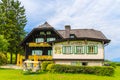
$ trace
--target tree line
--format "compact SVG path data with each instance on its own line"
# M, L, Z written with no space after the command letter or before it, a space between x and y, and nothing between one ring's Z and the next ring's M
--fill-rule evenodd
M26 16L25 14L25 10L24 6L23 6L20 4L22 3L17 0L1 0L0 3L0 53L1 51L4 55L5 54L9 52L11 57L10 59L10 63L12 63L12 55L15 54L16 54L16 60L17 58L17 54L19 53L23 53L23 51L22 49L19 45L23 38L25 37L26 33L24 29L27 22Z

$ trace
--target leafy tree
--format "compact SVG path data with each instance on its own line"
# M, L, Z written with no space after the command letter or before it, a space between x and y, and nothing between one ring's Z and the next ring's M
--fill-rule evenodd
M9 44L7 40L5 39L3 35L0 35L0 52L6 52L8 48Z
M20 48L19 44L22 40L26 33L24 29L25 26L27 21L26 18L25 14L25 10L23 6L21 6L21 3L17 0L1 0L0 5L0 34L1 34L5 36L5 39L7 39L10 45L8 49L8 52L12 53L11 54L11 64L12 62L12 55L14 52L17 56L17 53L20 53L21 51L21 46Z

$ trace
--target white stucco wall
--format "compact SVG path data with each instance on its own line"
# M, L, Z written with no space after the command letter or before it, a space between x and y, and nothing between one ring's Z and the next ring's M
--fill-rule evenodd
M58 43L54 44L53 47L53 56L52 54L54 60L55 59L104 59L104 47L102 43L100 42L87 41L87 43L83 42L85 41L76 41L75 43L72 41L71 41L67 43L66 42ZM60 51L62 52L62 46L71 45L69 46L76 45L87 45L88 44L93 44L98 45L98 53L96 54L85 54L87 53L81 54L61 54L63 53L59 54L55 53L55 49L56 45L58 47L60 47ZM77 42L81 43L79 44L77 44ZM92 63L91 62L91 64L92 64Z
M87 62L88 63L87 66L102 66L103 64L103 62L101 61L79 61L82 63L83 62ZM66 61L62 60L60 61L55 61L55 64L62 64L67 65L71 65L71 64L73 61ZM75 62L76 61L74 61L74 62Z

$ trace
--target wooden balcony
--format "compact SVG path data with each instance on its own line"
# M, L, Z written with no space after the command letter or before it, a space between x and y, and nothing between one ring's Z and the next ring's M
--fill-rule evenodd
M42 55L43 56L32 55L34 56L30 55L32 56L28 56L28 59L34 60L32 59L36 60L34 59L43 60L52 60L52 56Z
M51 45L49 43L45 42L38 43L32 42L30 42L29 45L29 47L51 47Z

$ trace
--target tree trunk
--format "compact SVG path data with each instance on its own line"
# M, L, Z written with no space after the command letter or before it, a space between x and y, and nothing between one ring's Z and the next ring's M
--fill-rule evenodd
M16 55L15 60L15 65L17 62L17 53L14 55Z
M10 53L10 64L12 64L12 53Z

